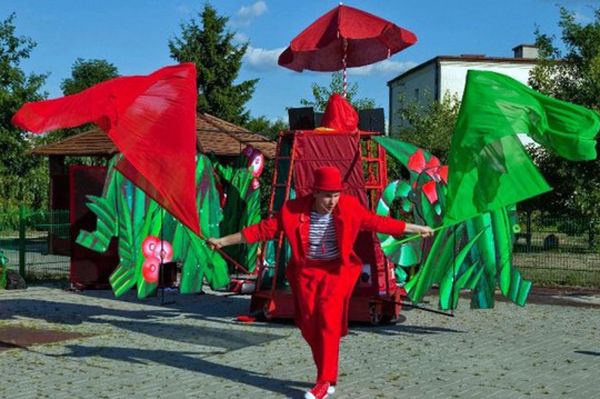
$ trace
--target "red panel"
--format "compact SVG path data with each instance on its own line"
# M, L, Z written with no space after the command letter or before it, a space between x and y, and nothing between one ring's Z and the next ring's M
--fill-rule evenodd
M334 166L340 169L344 183L349 187L344 191L360 199L363 205L368 206L364 188L365 184L364 180L359 142L360 138L359 134L352 134L324 133L312 131L296 132L294 152L294 187L298 197L311 193L314 180L313 173L317 168L325 166Z
M119 263L117 241L114 237L106 253L97 253L74 242L81 230L94 231L96 227L96 215L88 209L86 195L92 195L101 196L106 176L106 167L96 166L71 165L69 169L70 215L71 235L71 255L70 282L80 288L105 288L109 286L108 278Z

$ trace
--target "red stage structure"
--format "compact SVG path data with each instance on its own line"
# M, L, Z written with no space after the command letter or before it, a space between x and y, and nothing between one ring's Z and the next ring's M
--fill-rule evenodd
M352 133L334 132L317 129L313 130L296 130L280 132L277 148L269 208L269 215L275 214L287 199L308 194L311 190L314 170L322 166L335 166L339 168L347 186L346 193L354 195L369 209L374 209L387 183L386 151L371 139L380 132L358 131ZM362 274L355 288L350 305L349 320L370 322L374 324L393 321L398 317L405 291L396 284L393 264L386 259L375 233L362 232L354 247L363 264ZM286 240L282 232L274 244L274 259L268 262L268 244L263 244L255 291L252 295L251 313L262 313L268 318L293 318L294 306L290 289L285 280L284 273L288 258Z

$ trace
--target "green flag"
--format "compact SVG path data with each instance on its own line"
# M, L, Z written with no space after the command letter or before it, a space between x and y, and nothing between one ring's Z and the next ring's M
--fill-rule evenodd
M586 108L546 96L507 76L493 72L469 70L461 107L452 139L449 160L447 211L443 224L456 223L482 213L510 205L551 190L529 156L516 134L524 133L546 148L570 160L591 160L596 158L595 137L600 127L600 115Z

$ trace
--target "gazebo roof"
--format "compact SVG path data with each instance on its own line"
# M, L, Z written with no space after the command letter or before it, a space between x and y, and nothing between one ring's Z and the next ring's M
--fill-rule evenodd
M275 157L276 143L259 134L254 133L244 128L205 113L198 113L196 121L197 137L197 148L198 152L206 154L213 152L218 156L238 156L247 145L251 145L262 152L269 160ZM93 128L87 131L56 142L34 148L30 153L38 155L89 156L110 156L118 153L118 149L104 132L98 128Z

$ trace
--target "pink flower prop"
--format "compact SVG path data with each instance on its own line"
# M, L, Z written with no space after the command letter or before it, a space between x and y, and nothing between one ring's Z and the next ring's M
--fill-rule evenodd
M142 275L144 280L149 283L154 283L158 282L159 271L160 263L159 259L153 256L146 259L142 266Z
M447 165L441 166L438 171L438 174L441 180L445 183L447 183L448 179L448 166Z
M430 203L431 204L435 203L436 202L438 198L436 188L436 182L432 180L422 185L422 190L425 195Z
M248 168L253 177L257 178L261 175L264 168L265 160L264 156L259 150L255 150L249 160L248 164Z
M430 177L434 178L438 177L438 181L439 180L439 176L437 176L439 169L440 163L438 158L432 156L430 160L427 163L424 168L424 170Z
M247 145L242 152L246 157L251 158L252 154L254 151L254 147L250 145Z
M158 261L162 260L163 263L172 261L173 255L173 249L171 244L167 241L163 241L165 240L159 242L156 246L155 251L153 255L154 256L160 260Z
M425 158L422 150L418 149L413 155L411 155L408 161L408 169L411 171L419 173L425 168L426 164Z
M156 249L157 245L160 243L160 239L158 237L152 236L147 236L142 243L142 249L144 257L148 258L149 257L154 256Z

